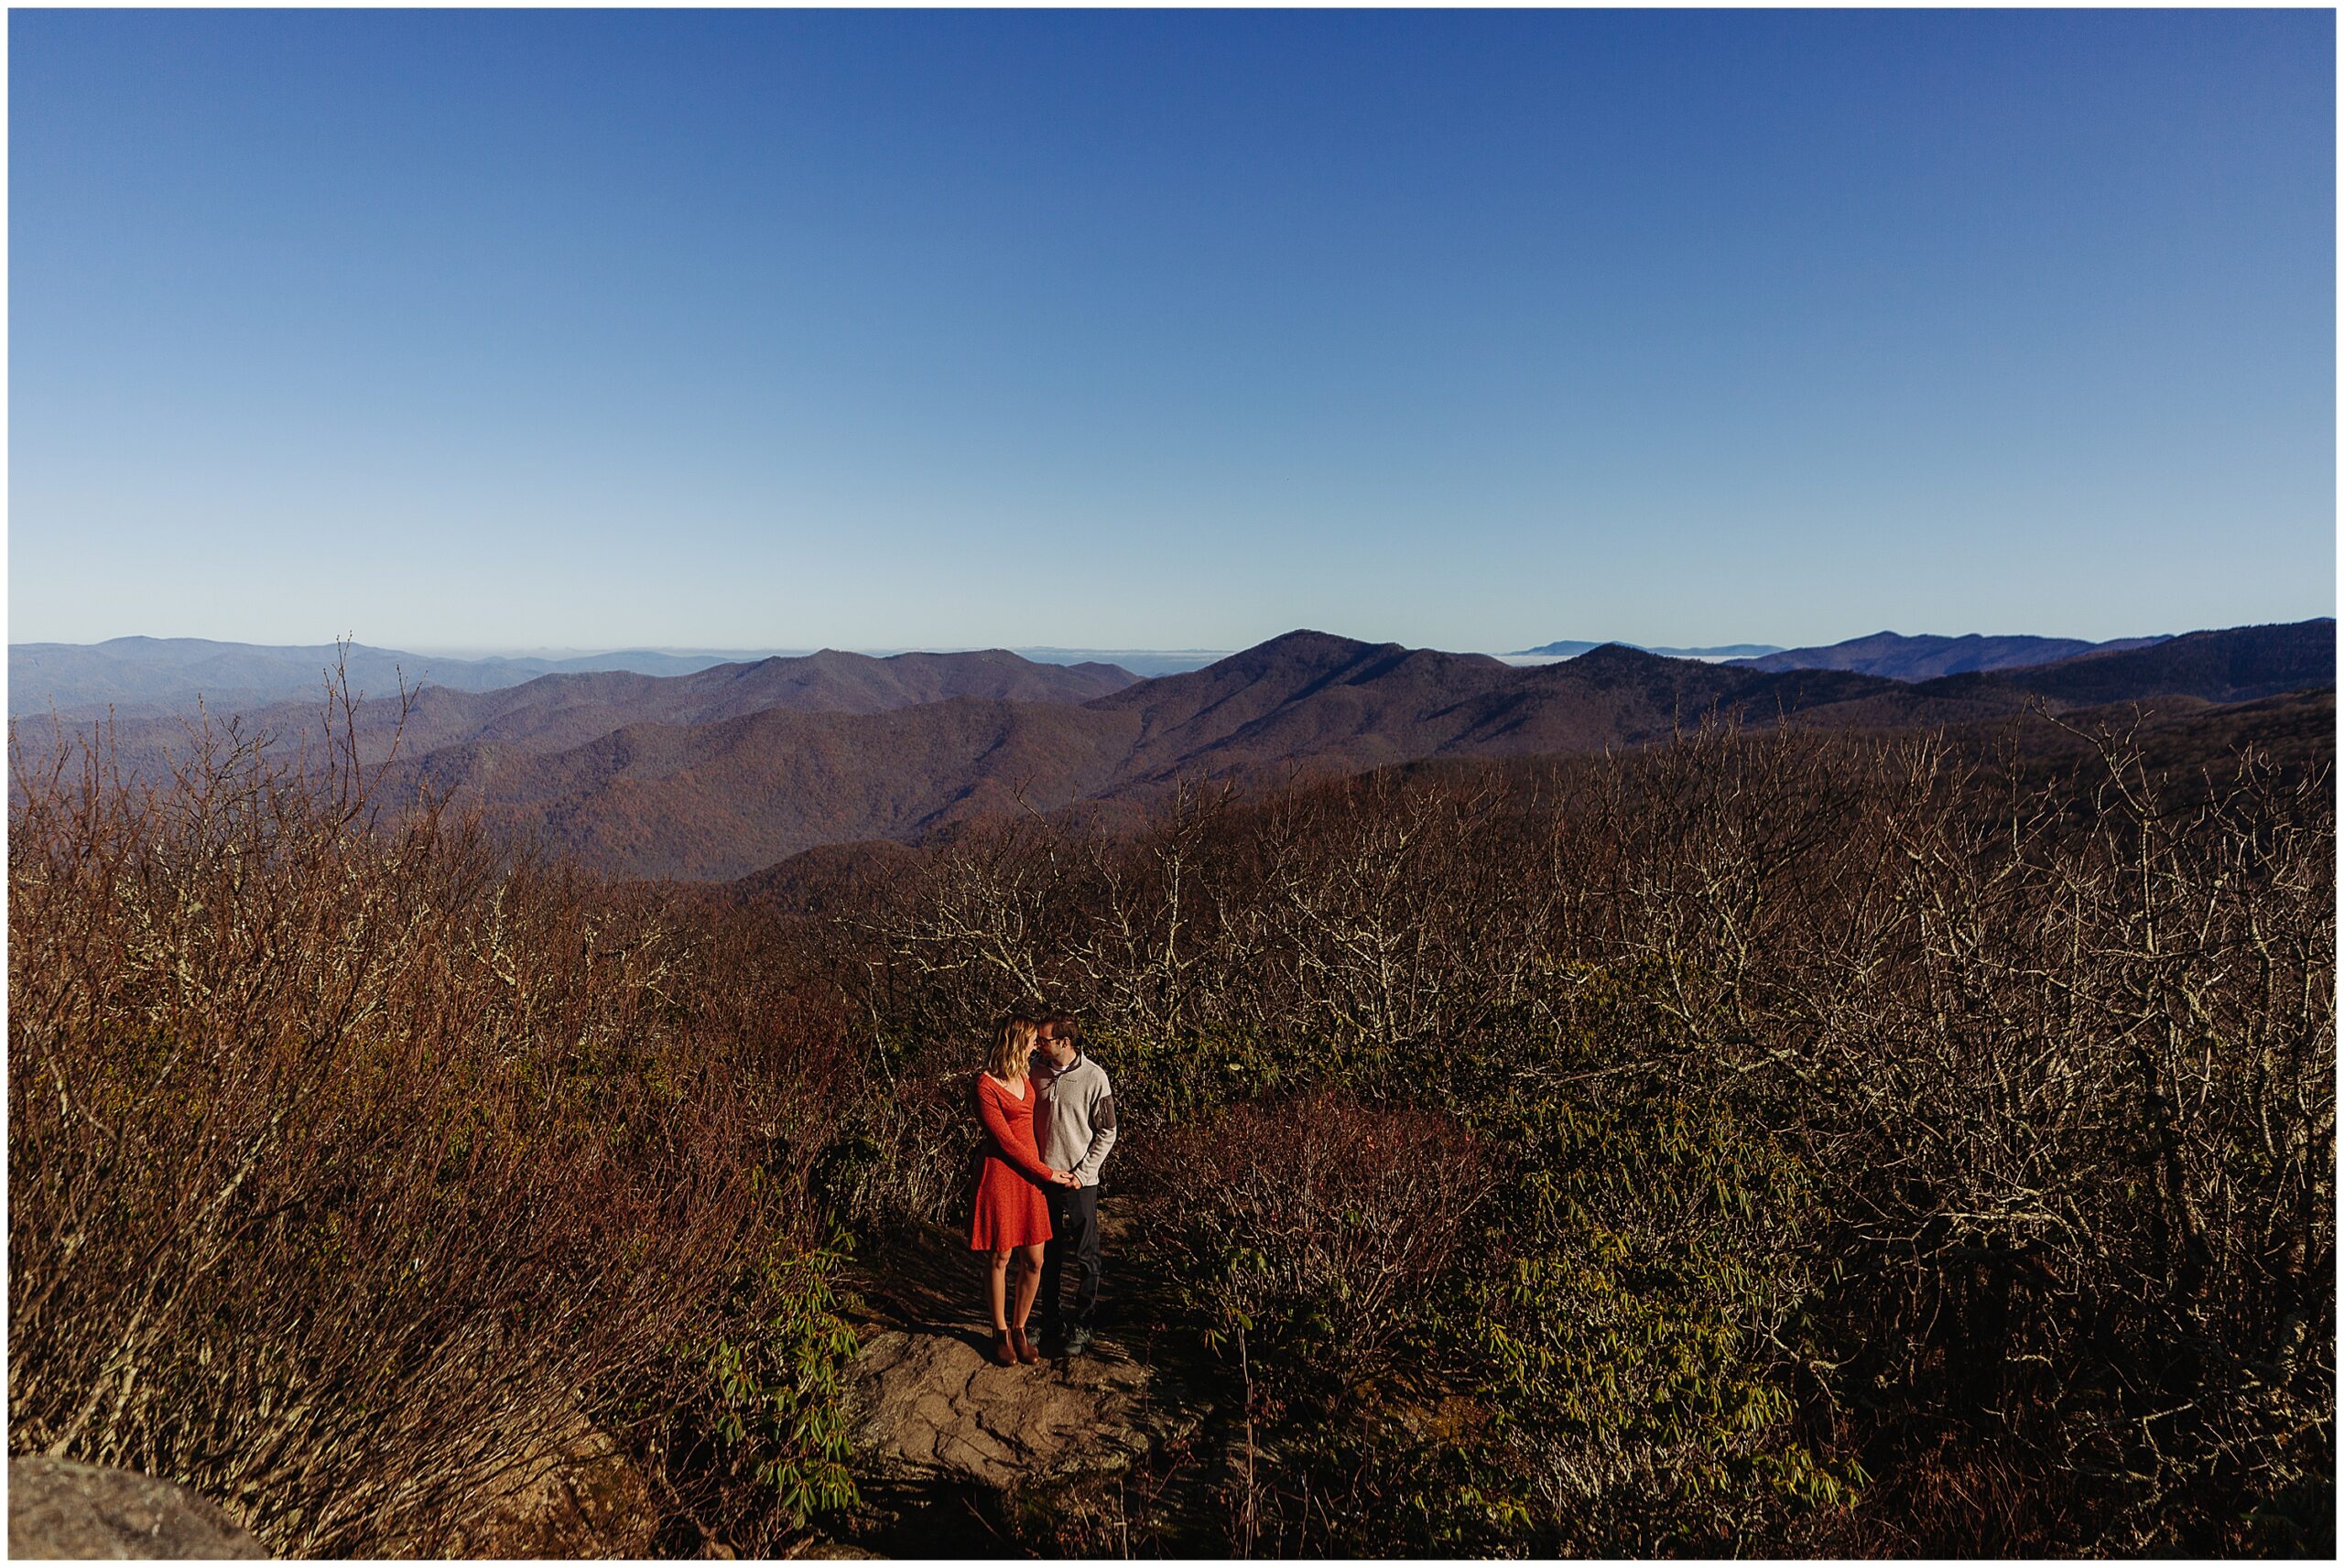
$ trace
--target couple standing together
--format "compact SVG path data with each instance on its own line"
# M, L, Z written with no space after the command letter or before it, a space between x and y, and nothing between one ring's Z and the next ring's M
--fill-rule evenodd
M995 1359L1004 1367L1042 1358L1025 1329L1038 1292L1042 1307L1041 1336L1051 1337L1061 1321L1064 1260L1071 1253L1079 1271L1075 1310L1065 1338L1064 1354L1078 1355L1091 1343L1101 1264L1096 1207L1100 1171L1117 1136L1109 1076L1081 1048L1075 1019L1058 1012L1043 1018L1012 1017L999 1027L985 1066L973 1086L976 1108L984 1130L971 1233L973 1250L990 1253L989 1291ZM1008 1265L1015 1252L1023 1261L1012 1301Z

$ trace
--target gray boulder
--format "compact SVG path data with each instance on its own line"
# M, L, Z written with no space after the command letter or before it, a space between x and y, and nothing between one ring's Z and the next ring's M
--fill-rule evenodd
M8 1552L11 1557L46 1559L266 1558L267 1551L214 1503L182 1487L142 1474L36 1455L9 1459Z

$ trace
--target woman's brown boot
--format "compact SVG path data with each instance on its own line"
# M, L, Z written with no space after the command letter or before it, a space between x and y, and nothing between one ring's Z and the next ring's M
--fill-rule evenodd
M1028 1342L1023 1325L1019 1325L1009 1330L1017 1359L1028 1365L1038 1363L1042 1358L1038 1352Z
M1006 1367L1018 1365L1019 1357L1011 1338L1011 1330L997 1328L994 1332L993 1357L999 1364Z

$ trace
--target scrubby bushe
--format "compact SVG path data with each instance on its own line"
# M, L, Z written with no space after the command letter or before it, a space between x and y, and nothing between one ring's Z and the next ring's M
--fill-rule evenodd
M822 1062L728 1023L709 996L706 943L651 902L507 854L429 806L384 826L347 748L272 769L233 734L201 732L175 778L146 785L114 776L98 750L16 780L9 841L10 1446L170 1476L226 1505L279 1554L430 1553L483 1541L499 1498L590 1421L620 1438L647 1482L641 1539L680 1550L716 1529L757 1550L846 1490L823 1368L838 1359L819 1218L805 1204L796 1142L823 1120L803 1104Z
M2334 812L2327 768L2280 773L2250 756L2161 777L2123 735L2090 736L2080 768L1964 755L1940 741L1708 730L1667 747L1597 762L1403 770L1248 801L1188 791L1136 836L1030 820L964 838L861 917L852 964L895 1090L877 1098L859 1203L932 1208L944 1190L923 1163L944 1060L923 1052L992 1011L1041 994L1082 1011L1118 1077L1135 1236L1243 1385L1244 1462L1224 1476L1231 1543L1284 1552L2324 1552L2333 1542ZM1359 1191L1362 1117L1427 1117L1406 1139L1428 1168L1413 1185ZM1373 1371L1335 1325L1372 1294L1387 1325Z
M1042 1546L1206 1552L2324 1553L2334 1544L2334 814L2328 777L2232 760L2207 775L2151 768L2121 735L2058 770L1966 754L1938 740L1709 730L1615 759L1424 766L1246 796L1185 788L1138 827L1063 815L979 827L830 892L815 917L604 885L503 851L429 809L372 826L354 769L272 780L231 750L153 795L92 776L20 780L11 841L11 1441L169 1475L233 1504L281 1552L430 1550L578 1400L652 1477L660 1550L768 1549L847 1497L835 1396L846 1336L828 1289L835 1223L868 1236L907 1216L954 1219L972 1043L1004 1009L1068 1006L1114 1075L1123 1130L1110 1199L1132 1222L1123 1276L1219 1379L1217 1444L1036 1528ZM1221 1506L1146 1510L1201 1476Z

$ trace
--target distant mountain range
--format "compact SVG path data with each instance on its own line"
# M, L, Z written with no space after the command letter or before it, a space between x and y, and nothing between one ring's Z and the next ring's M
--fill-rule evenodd
M1959 636L1905 635L1885 631L1827 646L1773 651L1760 656L1733 658L1731 663L1773 671L1797 669L1841 669L1911 682L1954 675L2039 665L2096 653L2122 652L2167 641L2165 635L2123 639L2095 643L2078 640L2022 635L1987 637L1974 633Z
M1851 669L1763 667L1666 657L1612 643L1562 662L1519 667L1499 660L1297 631L1188 672L1144 680L1107 663L1044 664L1004 652L872 656L828 652L657 676L618 671L551 675L492 693L427 687L418 696L383 787L395 801L428 783L479 804L494 821L613 875L730 880L819 847L871 839L913 840L1004 809L1146 800L1191 775L1255 784L1304 772L1347 773L1438 757L1520 757L1649 743L1720 711L1764 726L1794 714L1806 725L1872 729L1985 723L2041 705L2056 711L2147 701L2170 719L2335 687L2335 622L2322 621L2211 631L2041 664L1904 681ZM151 770L185 740L176 719L118 724L126 765ZM315 725L317 703L307 699L247 713L243 726L289 737ZM361 751L378 759L388 751L396 705L369 701L360 711ZM2259 721L2305 728L2291 709Z
M1231 650L1072 649L1051 647L1023 647L1008 650L1021 657L1040 663L1068 665L1093 663L1111 665L1144 678L1185 672L1202 667L1226 656Z
M1779 652L1779 644L1740 643L1700 648L1666 647L1625 643L1609 644L1599 642L1564 640L1516 652L1506 656L1574 658L1605 645L1625 646L1663 656L1711 661L1717 661L1770 654Z
M404 712L394 696L374 696L358 706L353 724L361 756L373 762L396 752L413 758L467 744L497 755L561 751L639 724L704 725L776 709L863 716L960 697L1076 704L1131 685L1139 678L1112 665L1042 665L1002 650L960 654L904 654L883 658L827 649L817 654L724 665L670 677L616 671L548 675L501 689L474 693L430 684L415 690ZM116 744L141 764L157 763L187 734L184 715L170 714L116 719ZM293 740L317 726L322 697L314 693L234 714L242 732Z
M1772 644L1737 644L1698 648L1677 648L1622 644L1665 656L1703 660L1778 672L1798 669L1844 670L1915 683L1943 676L2043 665L2095 652L2124 651L2166 640L2159 635L2100 643L2037 636L1905 635L1885 631L1829 645L1785 649ZM1561 641L1522 651L1509 657L1576 657L1603 644L1587 642Z
M90 644L45 643L12 643L8 649L8 706L11 715L57 712L68 718L102 715L109 708L131 715L191 708L200 695L213 710L223 713L322 692L324 676L341 652L334 644L280 646L190 639L132 636ZM680 655L641 649L567 658L508 657L460 658L353 644L346 651L351 686L377 697L427 681L458 691L485 691L514 686L550 674L614 669L670 677L723 664L720 655Z
M157 716L192 709L200 696L213 711L225 714L287 701L315 702L340 651L332 644L288 646L134 635L93 644L43 643L11 644L8 651L8 711L13 715L57 713L67 718ZM633 649L565 656L425 654L354 643L348 650L348 673L353 688L378 697L426 684L461 692L487 692L515 687L548 675L611 672L675 677L724 665L805 656L807 650L740 654ZM1017 651L1032 662L1055 665L1115 664L1143 677L1195 669L1224 655L1210 649L1106 651L1036 648Z
M2031 668L1909 684L1843 670L1763 671L1672 659L1613 645L1558 664L1516 668L1492 657L1371 644L1314 632L1294 632L1194 672L1143 681L1079 702L967 696L867 714L776 708L705 724L635 723L567 750L526 752L491 741L469 741L419 754L394 783L430 781L479 800L495 816L602 870L631 876L728 880L820 845L871 838L910 839L1006 809L1147 798L1188 775L1253 784L1309 772L1345 773L1435 756L1513 756L1591 751L1664 739L1711 711L1737 712L1758 725L1795 713L1808 724L1871 728L1973 722L2018 713L2036 698L2054 708L2148 699L2179 711L2335 685L2334 622L2297 625L2204 633L2144 648Z
M288 701L314 702L338 654L334 645L277 646L179 638L124 637L95 644L20 643L9 647L8 705L11 715L58 713L64 718L149 717L190 710L200 696L214 713L239 712ZM2100 643L2032 636L1908 636L1884 632L1823 647L1785 649L1757 643L1694 647L1629 646L1662 656L1732 664L1766 670L1837 669L1906 681L2050 663L2096 651L2120 651L2164 640L2154 636ZM639 649L559 655L559 652L506 655L424 654L353 643L347 653L352 687L377 697L426 684L465 693L511 688L548 675L615 672L673 677L722 666L808 656L803 650L752 653ZM1187 673L1228 656L1215 650L1105 650L1035 647L1010 650L1029 662L1061 665L1111 664L1142 678ZM1566 639L1503 656L1523 661L1571 659L1609 644Z

